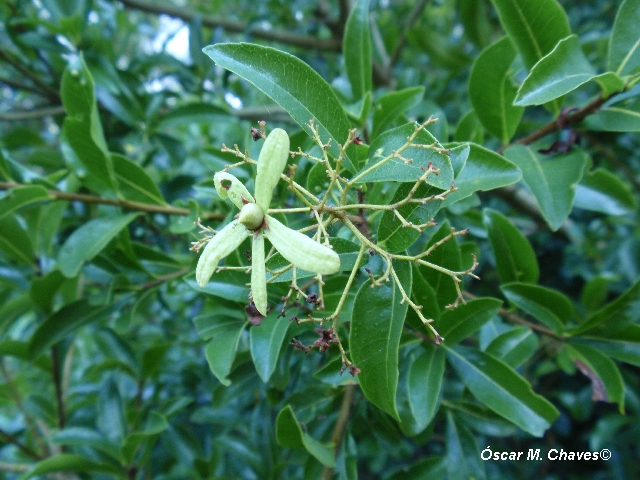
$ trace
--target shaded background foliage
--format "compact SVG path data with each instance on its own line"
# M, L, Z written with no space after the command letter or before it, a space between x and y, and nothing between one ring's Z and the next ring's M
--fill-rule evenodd
M236 159L220 146L237 144L256 158L260 146L251 141L250 128L259 119L288 129L294 150L312 145L284 110L243 78L216 65L200 51L206 44L245 41L274 46L303 60L331 84L346 109L366 93L353 88L345 64L364 55L353 45L342 48L350 2L204 2L9 0L0 5L0 187L8 193L0 199L0 351L3 381L0 387L0 466L7 477L70 470L78 478L321 478L327 448L311 442L330 442L345 403L352 404L334 470L337 478L538 478L637 478L640 335L623 337L624 349L593 337L590 345L619 360L598 385L577 370L576 357L601 358L578 343L566 348L563 327L524 301L532 295L520 281L555 289L571 299L570 305L536 289L534 296L557 317L599 319L637 326L640 253L637 207L640 163L637 132L605 131L591 117L577 127L580 144L593 166L576 159L577 169L605 171L583 178L574 207L553 229L524 184L482 192L438 212L437 222L471 230L458 246L466 255L478 251L480 280L464 284L471 294L508 300L496 316L500 301L480 298L489 317L478 320L479 302L470 311L478 326L460 337L470 352L486 351L505 360L560 412L542 438L531 436L477 400L482 396L461 380L465 370L447 349L448 367L432 376L426 396L397 401L403 426L368 401L350 376L339 377L340 357L334 351L304 355L285 344L292 336L310 344L316 337L309 327L283 324L280 343L251 351L260 334L245 329L246 277L224 271L208 296L192 287L195 256L187 247L197 237L193 223L199 216L216 225L234 214L214 192L211 175ZM503 147L502 137L478 120L469 83L474 60L504 33L494 4L486 0L402 2L385 0L370 4L373 107L368 123L355 121L366 143L388 128L433 115L440 119L430 130L439 141L472 141L496 152ZM607 50L619 2L560 1L587 59L599 73L607 70ZM609 462L481 462L478 452L488 444L495 451L543 450L592 451L607 447L614 456ZM422 333L409 312L401 342L399 389L428 366L445 365L442 348L416 345ZM514 139L526 137L554 118L546 108L533 105L512 126ZM86 150L89 162L103 154L113 159L120 195L104 184L108 181L75 157ZM417 87L396 117L376 132L377 117L397 104L383 101L384 93ZM594 81L568 94L563 105L584 107L601 91ZM610 403L592 401L592 395L623 384ZM570 141L568 130L534 144L547 149L555 139ZM414 276L413 295L420 297L430 279ZM251 188L252 170L245 165L233 172ZM418 250L438 238L434 227L413 246ZM626 108L638 115L637 87L629 92ZM449 244L439 261L455 263L458 248ZM500 264L511 251L525 272ZM246 244L227 259L227 265L241 265ZM513 69L518 85L528 76L518 58ZM312 164L301 159L297 175L304 179ZM517 149L504 155L523 169ZM274 299L287 292L282 285L269 287ZM344 278L326 279L337 294ZM89 114L95 83L96 118ZM429 405L411 413L410 401ZM599 308L619 298L605 313Z

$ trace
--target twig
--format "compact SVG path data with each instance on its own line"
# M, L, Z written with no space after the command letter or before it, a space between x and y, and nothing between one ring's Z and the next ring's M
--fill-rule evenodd
M52 374L55 390L57 407L58 421L58 428L61 429L65 428L66 419L62 381L60 369L59 349L59 345L55 345L51 348L52 370Z
M347 385L345 388L345 393L342 402L338 418L332 434L331 441L335 444L334 448L335 456L337 457L346 429L348 422L352 403L355 391L355 385ZM330 480L333 478L334 468L332 467L325 466L322 473L321 480Z
M16 111L11 111L6 113L0 114L0 121L19 121L39 118L64 114L65 110L63 106L50 106L32 110Z
M0 57L13 66L17 70L32 81L39 87L40 87L46 96L53 100L59 101L59 93L51 86L46 83L34 72L27 68L9 52L6 50L0 47Z
M249 27L245 22L204 14L180 7L173 6L164 2L159 3L147 0L120 0L126 6L151 13L163 14L181 19L188 23L199 16L203 26L214 28L220 27L229 32L246 33L255 37L301 47L322 50L341 51L341 39L325 39L311 36L276 30L268 30L258 27Z
M0 439L6 443L10 443L14 445L26 455L36 460L43 459L40 455L29 447L25 445L13 435L0 429Z
M29 84L23 83L17 80L10 78L4 77L0 77L0 83L3 83L13 88L32 92L40 95L47 96L41 90L34 86Z
M189 216L190 212L189 209L174 207L166 205L157 205L140 202L105 198L93 195L65 192L49 189L48 194L57 200L77 201L89 204L101 204L117 206L125 209L151 213L159 213L169 215ZM12 182L0 182L0 190L7 190L15 188L27 186L28 185ZM225 215L220 213L208 212L204 212L201 217L208 219L223 219Z
M406 26L394 50L391 55L386 67L387 76L389 75L393 67L397 61L403 48L406 43L408 34L415 24L429 1L430 0L420 0L414 7L411 12Z

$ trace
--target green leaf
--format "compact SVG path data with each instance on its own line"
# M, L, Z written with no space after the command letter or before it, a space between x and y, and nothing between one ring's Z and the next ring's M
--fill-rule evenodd
M475 397L496 413L512 422L527 432L540 438L559 415L558 410L543 397L534 393L529 383L506 364L490 355L471 348L459 346L449 347L443 344L448 360L462 381Z
M57 270L54 270L43 276L37 277L32 281L29 293L34 304L41 310L47 314L51 312L55 295L62 285L65 279L61 273Z
M418 431L422 431L431 422L435 415L439 404L438 399L442 385L445 363L444 351L436 345L424 343L425 351L413 360L409 368L407 379L407 385L409 404Z
M469 143L470 150L468 157L461 172L456 176L455 185L458 190L448 195L444 203L445 208L453 203L470 196L477 191L487 191L515 183L523 177L519 168L510 161L500 155L477 144Z
M92 306L85 300L78 300L66 306L46 319L37 327L30 340L30 351L33 357L37 357L42 352L82 326L105 318L117 311L122 307L123 301L105 305L97 306Z
M215 105L205 103L193 102L173 108L159 119L156 129L169 131L176 128L184 125L206 123L211 124L216 123L221 121L229 114L228 111Z
M332 140L328 152L335 157L339 156L339 145L345 142L351 125L337 97L332 89L322 77L305 63L293 56L275 49L247 43L229 43L208 46L202 50L217 64L233 72L250 82L285 109L303 129L311 119L315 119L315 125L320 128L320 135L323 141ZM357 157L354 144L347 148L344 164L349 170L354 171L357 164Z
M516 144L505 151L505 156L514 163L522 170L523 180L532 192L537 201L543 216L552 230L555 231L559 229L567 218L572 208L575 195L576 186L582 178L589 163L589 158L583 151L574 148L572 152L565 155L559 155L552 158L548 158L536 152L532 148Z
M324 383L335 386L356 385L359 383L358 378L344 372L341 373L342 363L342 358L339 356L328 362L313 374L314 378Z
M111 375L101 388L97 407L96 427L111 441L118 444L124 440L127 434L127 422L125 416L123 401L118 385Z
M245 315L240 309L232 310L225 308L217 308L215 312L196 316L194 322L199 336L206 340L210 340L205 350L205 355L211 371L222 384L228 386L231 382L227 377L230 372L236 353L241 335L247 324Z
M610 40L607 63L609 71L613 71L620 76L628 75L635 72L640 63L640 33L638 29L640 22L640 0L624 0L617 12Z
M640 325L632 324L622 328L611 331L604 329L594 329L578 337L574 340L582 343L586 343L600 352L614 359L640 367Z
M304 449L324 465L330 467L335 467L335 458L333 450L333 444L326 445L319 442L302 430L293 410L290 405L286 405L279 413L276 420L276 440L281 447L299 449Z
M5 253L8 257L15 259L21 263L35 267L35 254L29 237L15 217L13 215L0 218L0 250Z
M603 306L606 301L608 294L608 285L616 279L613 275L604 275L597 275L590 279L583 287L581 295L581 302L587 310L591 312Z
M555 48L539 61L532 69L520 88L514 103L521 106L532 105L541 105L572 91L592 79L596 74L594 69L583 53L578 35L572 35L558 42Z
M607 104L597 112L586 119L585 124L589 130L593 130L619 132L636 132L640 131L640 104L637 102L633 104L618 106L607 106Z
M186 283L196 291L217 297L237 302L246 304L250 289L246 285L250 277L243 272L233 271L221 271L214 274L204 287L200 287L194 279L187 280Z
M582 181L577 185L574 206L588 210L600 212L611 215L623 215L635 212L638 206L635 198L629 186L622 181L618 176L602 168L598 168L586 174Z
M497 10L501 24L523 58L525 66L530 70L540 59L553 50L559 41L571 35L568 18L562 6L555 0L491 0Z
M363 392L369 401L393 417L399 419L396 407L396 395L398 380L398 353L400 339L408 306L406 301L401 304L402 294L394 281L371 289L371 280L367 280L360 288L355 300L350 333L350 341L351 359L361 371L358 378ZM404 262L394 265L397 275L406 294L411 295L411 266Z
M61 84L61 98L67 114L63 126L63 153L80 178L84 178L88 174L91 182L97 184L110 191L117 191L117 184L112 163L100 121L95 96L95 86L93 78L81 56L74 58L64 72ZM79 161L83 168L78 168Z
M59 431L54 434L51 439L53 443L61 445L78 446L88 446L107 454L116 460L121 461L122 457L119 450L115 444L111 442L97 431L88 428L80 427L70 427Z
M473 64L469 79L469 97L477 117L487 131L499 138L505 146L516 132L525 108L512 105L516 96L517 88L513 81L512 65L517 53L511 41L507 36L502 38L484 49Z
M6 193L0 200L0 219L5 216L13 213L24 206L52 198L45 187L34 185L33 186L29 186L14 188L6 192Z
M161 193L156 183L150 177L144 169L123 155L115 154L111 154L115 177L118 181L119 189L125 199L135 201L152 204L162 205L166 205Z
M398 253L409 247L419 238L420 234L416 229L404 227L400 219L390 210L384 210L378 228L377 237L379 245L391 253ZM418 203L410 203L399 207L397 211L406 221L415 225L422 225L433 219L443 204L442 200L435 199L424 204ZM414 183L402 183L396 192L390 204L398 202L406 198L414 187ZM426 198L433 195L441 194L442 190L422 184L415 191L414 198Z
M534 354L538 346L538 337L533 333L531 329L523 326L517 326L499 335L493 339L486 349L487 353L504 362L512 368L516 369Z
M126 478L123 469L112 464L102 463L98 463L83 456L74 454L60 454L47 458L39 462L32 468L19 477L18 480L25 480L38 475L43 475L56 472L85 473L91 473L113 475L120 478Z
M582 373L591 381L593 395L591 400L613 403L618 403L620 414L624 414L625 386L620 372L615 363L609 358L594 348L580 344L565 344L565 348L573 362Z
M257 326L253 326L250 330L250 351L256 370L262 381L266 383L274 372L276 368L278 357L290 324L291 324L287 317L282 317L273 313L264 319L261 325Z
M605 306L593 314L582 324L569 333L573 336L581 335L599 326L599 331L611 331L618 330L632 323L637 322L640 317L640 280L638 280L626 291L616 299Z
M616 74L612 72L606 72L599 75L594 76L592 80L599 84L602 91L602 97L606 98L614 93L623 91L625 86L625 81L620 77Z
M484 48L490 40L493 29L490 20L490 8L487 0L461 0L459 4L460 20L464 27L465 35L480 49Z
M449 149L449 155L452 165L454 172L454 176L457 178L464 168L469 157L471 150L471 145L467 143L458 144L454 142L455 143L449 143L444 145Z
M462 480L475 479L482 480L486 478L485 474L484 465L481 459L480 451L473 434L464 424L455 421L453 413L448 411L446 417L447 417L446 440L446 449L448 480Z
M407 142L407 137L414 135L416 123L408 123L388 131L376 138L371 145L369 150L370 156L366 166L353 178L362 183L369 182L394 181L403 182L415 182L424 174L424 170L430 162L441 171L436 175L431 173L424 183L444 190L449 189L454 177L451 162L447 155L428 148L409 147L399 153L405 160L394 157L394 152L399 151ZM424 129L418 133L413 143L425 145L433 145L442 148L433 135Z
M90 260L100 253L108 244L124 228L134 219L138 216L138 212L126 215L119 215L111 217L99 218L89 221L77 229L69 236L60 250L58 258L58 266L63 275L69 278L76 276L85 262Z
M345 26L343 41L343 49L346 73L350 82L354 99L362 99L366 93L371 91L372 85L371 40L369 22L369 0L358 0L352 9L347 19Z
M376 140L378 136L386 128L397 118L415 106L422 100L425 90L423 86L419 86L386 93L379 98L375 103L373 114L373 119L372 138Z
M490 241L495 255L497 275L502 283L519 282L536 283L539 276L539 269L537 259L532 247L526 238L505 216L498 212L490 209L484 209L483 214L483 221L488 232Z
M510 283L500 287L506 298L513 304L549 327L556 333L559 334L564 330L564 325L571 319L575 317L575 312L572 301L560 292L556 290L536 285L525 283Z
M445 311L438 322L434 325L449 346L460 342L476 332L486 323L495 317L502 305L502 301L497 299L487 297L474 299L452 310Z
M474 110L470 110L465 113L458 123L453 137L455 142L463 142L467 141L482 144L484 141L484 129L477 115Z

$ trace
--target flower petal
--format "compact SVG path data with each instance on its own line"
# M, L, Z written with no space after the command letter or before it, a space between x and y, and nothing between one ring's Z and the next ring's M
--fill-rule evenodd
M282 256L289 261L295 266L308 271L327 275L337 272L340 268L340 259L337 253L325 246L315 241L303 234L287 227L271 216L265 215L267 226L265 231L265 235Z
M243 202L242 198L251 203L255 203L254 199L239 179L233 175L226 172L219 172L214 175L214 181L215 187L219 195L223 199L230 198L237 207L241 209L245 202Z
M267 293L266 278L265 255L264 237L262 231L255 232L253 240L252 253L251 289L252 299L257 309L263 316L267 316Z
M260 152L258 162L255 192L256 202L265 213L269 207L274 189L275 188L286 165L289 154L290 142L287 134L283 129L277 128L270 132Z
M236 249L246 237L250 235L249 231L236 220L227 225L214 236L208 243L199 259L196 270L196 279L200 287L204 287L212 275L220 260Z

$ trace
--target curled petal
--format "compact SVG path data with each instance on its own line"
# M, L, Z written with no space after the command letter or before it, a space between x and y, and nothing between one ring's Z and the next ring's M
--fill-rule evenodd
M214 272L220 260L236 249L242 242L250 234L245 227L236 220L227 225L212 238L208 243L199 259L196 270L196 279L199 286L204 287Z
M253 240L252 253L251 287L252 299L257 309L263 316L267 316L267 297L266 276L264 239L262 231L255 232Z
M290 143L287 133L283 129L277 128L270 132L260 152L258 162L255 192L256 202L265 213L269 207L274 189L275 188L286 165L289 153Z
M267 230L265 231L265 235L282 256L297 267L312 272L326 275L336 273L340 268L340 259L337 253L325 246L315 241L303 234L287 227L271 216L266 215Z
M254 199L239 179L233 175L225 172L219 172L214 175L214 181L215 187L219 195L223 199L230 198L233 203L239 208L241 209L245 203L247 202L254 203ZM247 201L243 202L242 197Z

